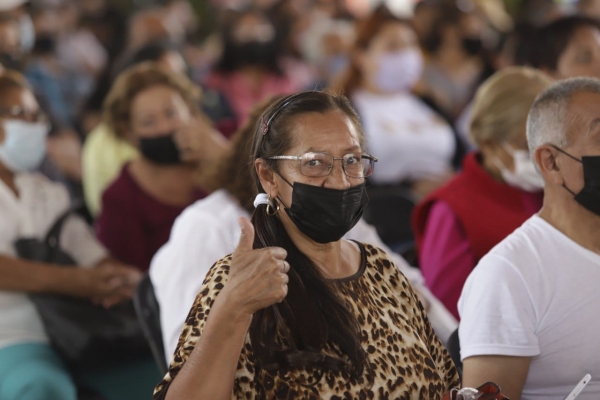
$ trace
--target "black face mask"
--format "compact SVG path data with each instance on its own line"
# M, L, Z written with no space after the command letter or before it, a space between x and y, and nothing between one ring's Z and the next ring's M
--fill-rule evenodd
M584 187L580 192L576 194L570 190L567 186L563 184L563 187L572 194L574 195L574 199L581 205L588 210L599 216L600 216L600 156L585 156L580 160L561 149L557 147L556 148L564 154L577 161L583 163L584 181Z
M337 241L355 226L362 216L364 208L369 201L364 183L342 190L327 188L295 182L292 188L292 204L290 208L284 207L287 214L301 232L316 242L321 243L328 243Z
M477 55L481 53L483 47L481 39L477 38L471 38L467 37L462 39L462 45L464 49L468 54L473 55Z
M275 51L275 42L266 42L250 41L245 43L238 45L236 51L236 56L240 65L253 65L259 66L265 64L267 60L271 59Z
M141 154L147 159L155 164L166 165L174 165L182 162L180 156L179 150L176 145L173 138L173 133L150 138L139 138L139 146Z

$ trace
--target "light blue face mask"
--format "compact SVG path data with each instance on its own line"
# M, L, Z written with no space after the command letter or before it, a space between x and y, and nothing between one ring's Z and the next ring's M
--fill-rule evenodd
M5 135L4 140L0 145L0 161L13 172L30 171L36 169L42 162L46 153L46 140L49 130L48 124L40 122L35 123L18 120L5 120L3 126Z

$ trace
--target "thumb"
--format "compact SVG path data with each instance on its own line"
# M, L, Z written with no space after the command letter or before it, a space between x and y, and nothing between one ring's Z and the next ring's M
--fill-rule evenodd
M237 247L235 251L234 250L234 255L243 253L248 252L253 250L254 237L255 233L254 228L251 222L245 217L241 217L237 220L241 229L241 234L239 242Z

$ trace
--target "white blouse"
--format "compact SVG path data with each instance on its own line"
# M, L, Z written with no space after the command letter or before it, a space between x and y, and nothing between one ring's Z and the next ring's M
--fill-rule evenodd
M70 202L68 192L62 185L52 182L42 175L35 173L20 173L15 178L15 184L19 193L18 198L0 179L0 254L10 257L17 257L13 244L20 238L31 238L44 239L48 231L60 216L70 208ZM19 343L30 342L47 342L42 323L33 304L29 299L26 293L0 290L0 348ZM99 262L108 255L104 247L98 242L89 226L80 217L72 216L63 225L60 240L61 248L71 255L80 266L90 267Z
M410 93L400 93L388 95L382 95L360 90L352 94L352 101L358 112L367 137L367 147L372 155L379 159L371 179L378 184L393 184L408 180L433 179L450 171L456 144L454 135L450 125L420 100Z

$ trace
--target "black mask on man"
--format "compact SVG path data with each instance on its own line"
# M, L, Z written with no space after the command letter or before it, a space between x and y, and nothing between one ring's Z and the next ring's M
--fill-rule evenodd
M573 159L583 164L584 182L584 187L580 192L576 194L570 190L567 186L563 184L563 187L572 194L574 195L574 199L581 205L588 210L599 216L600 216L600 156L585 156L580 160L561 149L556 147L559 151Z
M287 214L301 232L316 242L321 243L328 243L337 241L355 226L362 216L364 208L369 201L364 183L342 190L327 188L295 182L292 188L292 204L290 208L284 207Z
M144 138L139 138L139 148L142 155L151 162L162 165L172 165L181 163L180 153L174 140L174 133L169 133L161 136Z

